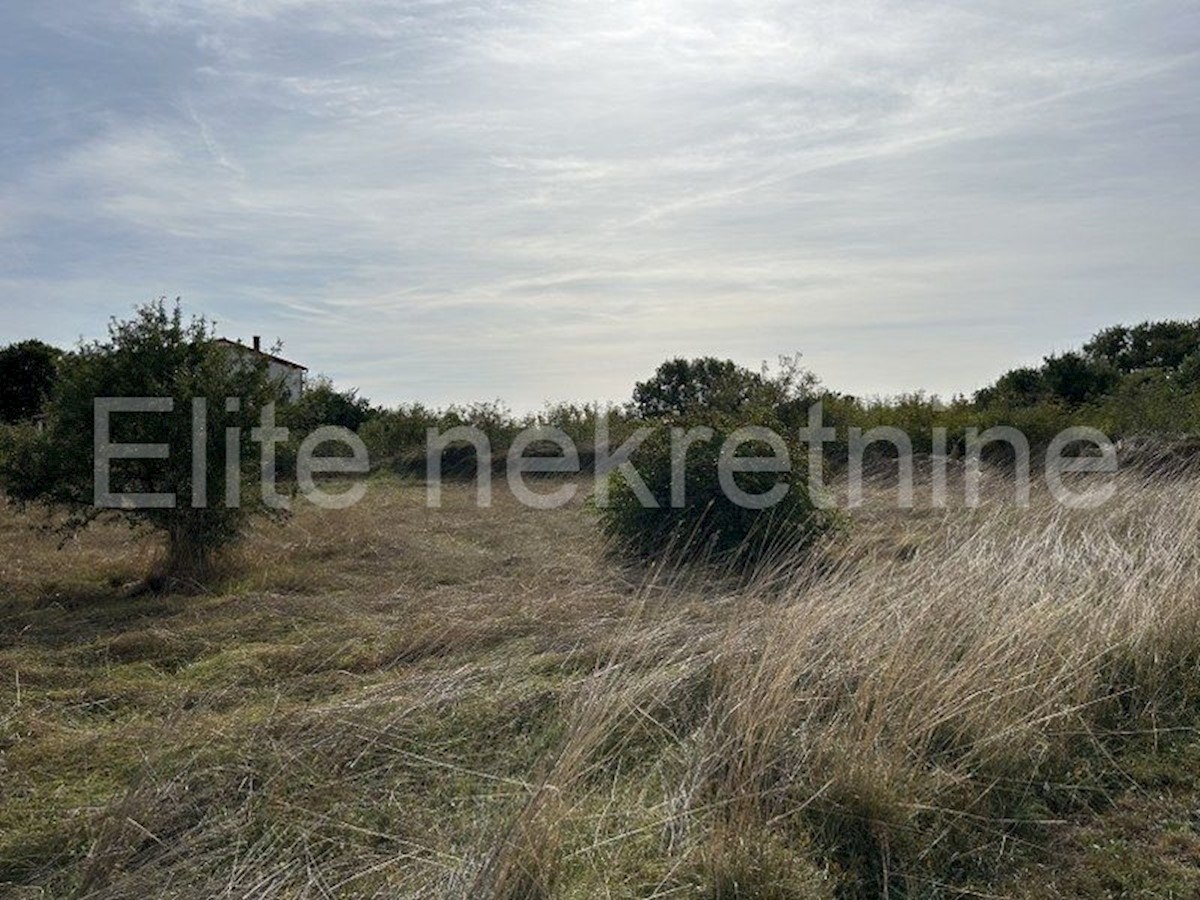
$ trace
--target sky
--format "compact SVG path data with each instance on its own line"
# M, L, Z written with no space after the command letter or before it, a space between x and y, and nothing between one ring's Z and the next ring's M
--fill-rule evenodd
M931 2L572 2L308 0L142 0L78 3L4 0L0 23L0 343L34 336L63 345L103 335L107 319L157 296L177 297L231 338L283 341L284 354L381 403L501 400L524 412L551 400L622 400L668 356L718 355L752 366L796 353L831 387L855 394L971 392L1007 369L1077 345L1104 325L1200 314L1200 8L1195 2Z

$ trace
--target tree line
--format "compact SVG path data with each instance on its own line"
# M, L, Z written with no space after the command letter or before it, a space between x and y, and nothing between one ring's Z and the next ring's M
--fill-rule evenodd
M139 307L131 319L111 321L108 336L65 352L34 339L0 348L0 484L11 501L66 510L65 530L82 527L102 514L157 528L165 537L164 579L200 578L215 553L237 540L250 517L280 512L263 506L255 481L262 475L262 460L248 437L268 404L278 404L279 424L294 436L280 445L275 463L282 472L295 462L298 438L322 426L339 425L359 434L377 466L423 476L427 430L473 424L484 431L501 457L516 434L531 425L554 425L574 439L586 467L598 417L605 415L615 444L644 423L704 426L717 438L697 451L687 470L694 500L683 510L669 510L669 446L657 438L639 450L660 508L648 508L614 475L612 507L599 513L602 526L641 555L654 555L679 542L681 531L701 550L747 555L747 546L766 547L777 539L762 523L767 519L788 526L793 544L816 536L839 524L813 508L802 489L788 492L788 502L770 512L723 507L710 463L721 438L746 425L760 425L790 436L807 424L810 405L819 402L841 439L825 447L831 466L845 460L847 428L898 427L910 434L918 453L937 427L946 428L954 443L969 429L1003 424L1021 428L1036 445L1072 425L1093 425L1113 437L1200 432L1200 320L1153 322L1103 329L1077 351L1048 355L1039 366L1015 368L972 396L944 399L917 393L888 398L859 398L828 388L794 356L754 369L713 357L668 359L621 404L557 404L531 415L517 416L497 401L437 409L414 403L387 409L319 377L298 400L287 402L262 360L232 361L218 346L211 322L184 316L181 306L161 300ZM100 510L95 507L94 402L96 397L170 397L175 402L169 414L114 419L112 442L192 447L198 416L202 419L205 465L196 467L193 453L177 452L164 459L120 459L113 468L124 492L220 498L245 481L241 505L180 503L173 509ZM463 470L473 468L470 448L451 448ZM231 450L227 441L231 428L240 435ZM224 405L227 397L241 398L236 408Z

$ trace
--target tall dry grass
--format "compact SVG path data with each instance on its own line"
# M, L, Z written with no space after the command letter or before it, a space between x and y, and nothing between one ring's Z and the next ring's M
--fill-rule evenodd
M851 542L836 549L848 564L799 564L781 588L778 562L768 578L739 592L726 623L703 630L669 616L630 630L629 641L581 694L562 751L490 862L492 896L556 897L565 883L589 884L581 859L595 857L601 874L579 897L637 869L621 852L649 829L657 840L630 855L662 853L663 866L645 866L634 893L660 897L690 890L721 897L805 897L828 891L869 896L953 896L974 880L985 881L1008 857L1103 789L1105 769L1114 740L1134 732L1167 729L1191 711L1200 689L1200 486L1190 480L1146 481L1129 475L1113 501L1099 511L1070 511L1038 491L1029 510L993 503L980 510L933 513L924 540L886 556ZM643 800L642 825L630 827L629 806L619 815L613 782L636 777L659 782L656 801ZM654 751L643 751L643 772L621 760L623 743L639 730L648 733ZM562 834L587 834L566 848Z
M103 699L133 712L79 743L93 720L74 710L62 728L75 754L97 757L109 741L130 744L128 771L109 805L86 813L85 855L29 862L30 879L81 897L305 897L536 898L657 897L763 898L987 896L997 874L1037 852L1057 823L1103 803L1125 778L1112 756L1132 733L1162 735L1194 720L1200 650L1200 479L1127 476L1112 503L1094 513L1065 510L1036 489L1030 509L1011 508L1003 478L980 510L888 511L881 488L850 530L804 558L776 559L747 582L701 569L633 571L605 561L579 508L544 514L502 505L480 513L462 497L433 519L420 519L419 495L403 487L355 513L355 528L333 528L315 514L248 548L249 557L295 567L297 584L322 579L319 595L289 594L287 571L275 571L261 594L211 598L137 633L142 645L117 647L138 662L105 676ZM211 631L210 643L157 670L141 662L181 641L189 647ZM242 616L221 635L207 622L229 610ZM20 707L62 705L55 688ZM14 638L23 670L40 661ZM254 625L253 610L270 612L269 628ZM103 638L110 661L121 637Z

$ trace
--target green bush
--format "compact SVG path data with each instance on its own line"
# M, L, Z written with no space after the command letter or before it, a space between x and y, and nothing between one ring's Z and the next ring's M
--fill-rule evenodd
M403 404L393 409L377 410L358 432L368 449L373 465L386 466L401 474L424 476L426 468L427 433L430 428L443 432L459 426L477 427L488 439L494 464L501 463L513 438L524 426L499 400L462 405L453 405L443 409L428 407L420 403ZM465 443L454 443L443 454L443 475L450 477L473 476L478 464L472 447Z
M368 420L358 432L368 449L373 463L378 464L394 461L403 456L412 456L423 460L427 428L439 426L440 412L416 403L383 411Z
M837 516L815 505L808 490L806 450L795 443L787 445L791 466L784 472L740 472L732 475L736 486L750 495L764 494L778 484L787 487L781 500L765 508L747 508L732 501L720 483L718 466L724 443L744 422L717 413L687 423L689 427L710 427L713 436L689 446L681 468L683 495L673 505L672 462L678 444L672 440L672 424L681 434L687 430L678 423L659 423L630 458L657 506L645 505L630 482L619 470L609 473L607 498L596 498L595 505L603 530L622 550L643 558L668 558L674 562L701 559L730 563L740 567L751 566L777 551L807 546L838 523ZM739 445L734 452L740 457L773 455L764 441L754 440ZM769 426L782 436L778 423L770 419Z
M66 528L82 528L104 513L151 526L165 535L168 551L163 574L172 579L190 579L204 572L212 555L241 537L252 514L277 515L279 510L265 506L257 489L260 466L258 449L245 437L259 422L262 408L279 400L279 389L262 362L234 362L215 341L210 324L200 317L186 322L178 302L171 308L162 300L139 307L132 319L111 321L108 339L82 345L60 361L44 430L10 429L0 461L0 484L14 502L61 508L70 514ZM168 445L167 458L128 458L111 461L111 489L118 493L175 494L175 502L162 505L125 505L111 509L96 506L95 409L99 398L157 398L174 403L170 411L112 416L111 440L115 443ZM204 467L197 472L192 459L194 420L193 400L206 400ZM242 436L227 472L225 435L232 427ZM231 480L242 486L241 504L227 505L223 500ZM226 407L226 397L240 401L235 408Z
M1089 419L1112 437L1146 436L1150 435L1175 436L1196 432L1200 424L1200 393L1186 385L1180 384L1164 369L1148 369L1125 376L1116 390L1090 411Z
M324 376L317 376L305 389L301 397L281 408L281 424L297 432L302 437L321 427L334 426L357 432L369 421L380 413L366 398L359 396L356 389L339 390L330 379Z
M31 426L19 426L0 423L0 473L14 469L19 455L25 453L25 446L33 441L36 437L36 430Z

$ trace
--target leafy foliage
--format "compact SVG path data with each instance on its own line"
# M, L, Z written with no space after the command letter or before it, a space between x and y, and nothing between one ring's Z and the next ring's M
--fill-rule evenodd
M1078 406L1109 394L1121 379L1117 370L1107 361L1076 352L1047 356L1040 368L1024 367L1013 370L1000 377L994 385L976 393L976 402L980 405L1030 406L1040 403L1062 402L1070 406Z
M318 377L307 385L302 396L288 405L280 417L288 428L307 434L319 427L336 426L357 432L378 413L367 398L359 396L356 389L339 390L328 377Z
M984 404L998 401L1010 405L1030 405L1042 401L1048 392L1043 370L1031 367L1022 367L1013 370L1000 377L992 388L980 392L977 396L977 402Z
M117 493L176 494L172 508L123 508L114 512L133 524L146 523L166 534L168 546L166 573L172 577L196 574L203 570L213 552L236 540L251 513L265 511L258 488L241 490L240 505L227 506L226 429L238 427L241 438L231 465L238 490L258 472L258 449L248 441L248 429L258 425L262 407L279 399L279 388L269 378L265 364L245 359L235 360L214 343L209 324L201 318L185 321L178 302L170 309L162 299L139 308L131 320L110 322L108 339L83 345L62 359L44 433L23 433L0 461L0 482L16 501L64 507L72 513L67 527L82 527L105 511L95 507L95 401L99 398L171 398L172 412L113 414L110 419L112 443L167 444L171 450L167 459L116 459L111 462L111 490ZM199 482L193 475L193 400L207 401L205 440L206 464ZM193 497L202 492L207 506L193 507ZM227 398L237 398L235 408L227 409Z
M1003 375L992 385L976 393L969 415L975 425L1008 424L1019 428L1032 421L1036 433L1028 435L1035 442L1072 425L1092 425L1115 437L1134 435L1169 435L1200 430L1200 320L1148 322L1135 326L1116 326L1100 331L1079 351L1047 356L1040 367L1017 368Z
M687 426L710 428L713 437L692 443L681 460L683 498L672 497L672 462L680 453L681 442L672 442L672 428L656 427L630 458L657 505L647 505L620 471L609 474L607 504L596 506L603 530L625 550L642 557L669 556L678 560L711 558L747 566L759 562L777 550L802 548L838 523L835 516L818 508L809 495L805 455L795 444L788 448L791 465L783 472L741 472L732 474L737 487L751 495L765 494L778 484L786 486L786 492L777 503L762 509L743 507L728 496L718 477L723 444L739 428L749 423L725 414L711 413L690 419ZM772 456L770 448L762 441L749 441L733 449L738 457ZM761 416L758 423L782 432L778 420ZM677 435L687 430L676 427Z
M1200 319L1191 321L1172 321L1146 322L1133 327L1115 326L1099 332L1082 349L1091 360L1107 364L1123 374L1151 368L1178 370L1187 358L1200 351Z
M380 411L362 426L360 434L374 461L393 460L406 453L420 455L426 439L426 428L437 426L439 419L438 412L421 404L411 404Z
M58 363L63 353L56 348L37 340L26 340L0 349L0 423L12 424L26 420L43 411L55 381Z
M713 356L693 359L675 358L662 363L650 379L636 384L633 394L633 404L637 413L644 418L683 416L700 411L734 414L749 406L769 405L780 398L769 380L763 375L740 366L730 360L720 360Z
M1066 353L1047 357L1043 367L1043 381L1051 398L1058 398L1073 406L1092 401L1109 393L1117 383L1119 378L1116 371L1103 361L1096 361L1078 353Z

